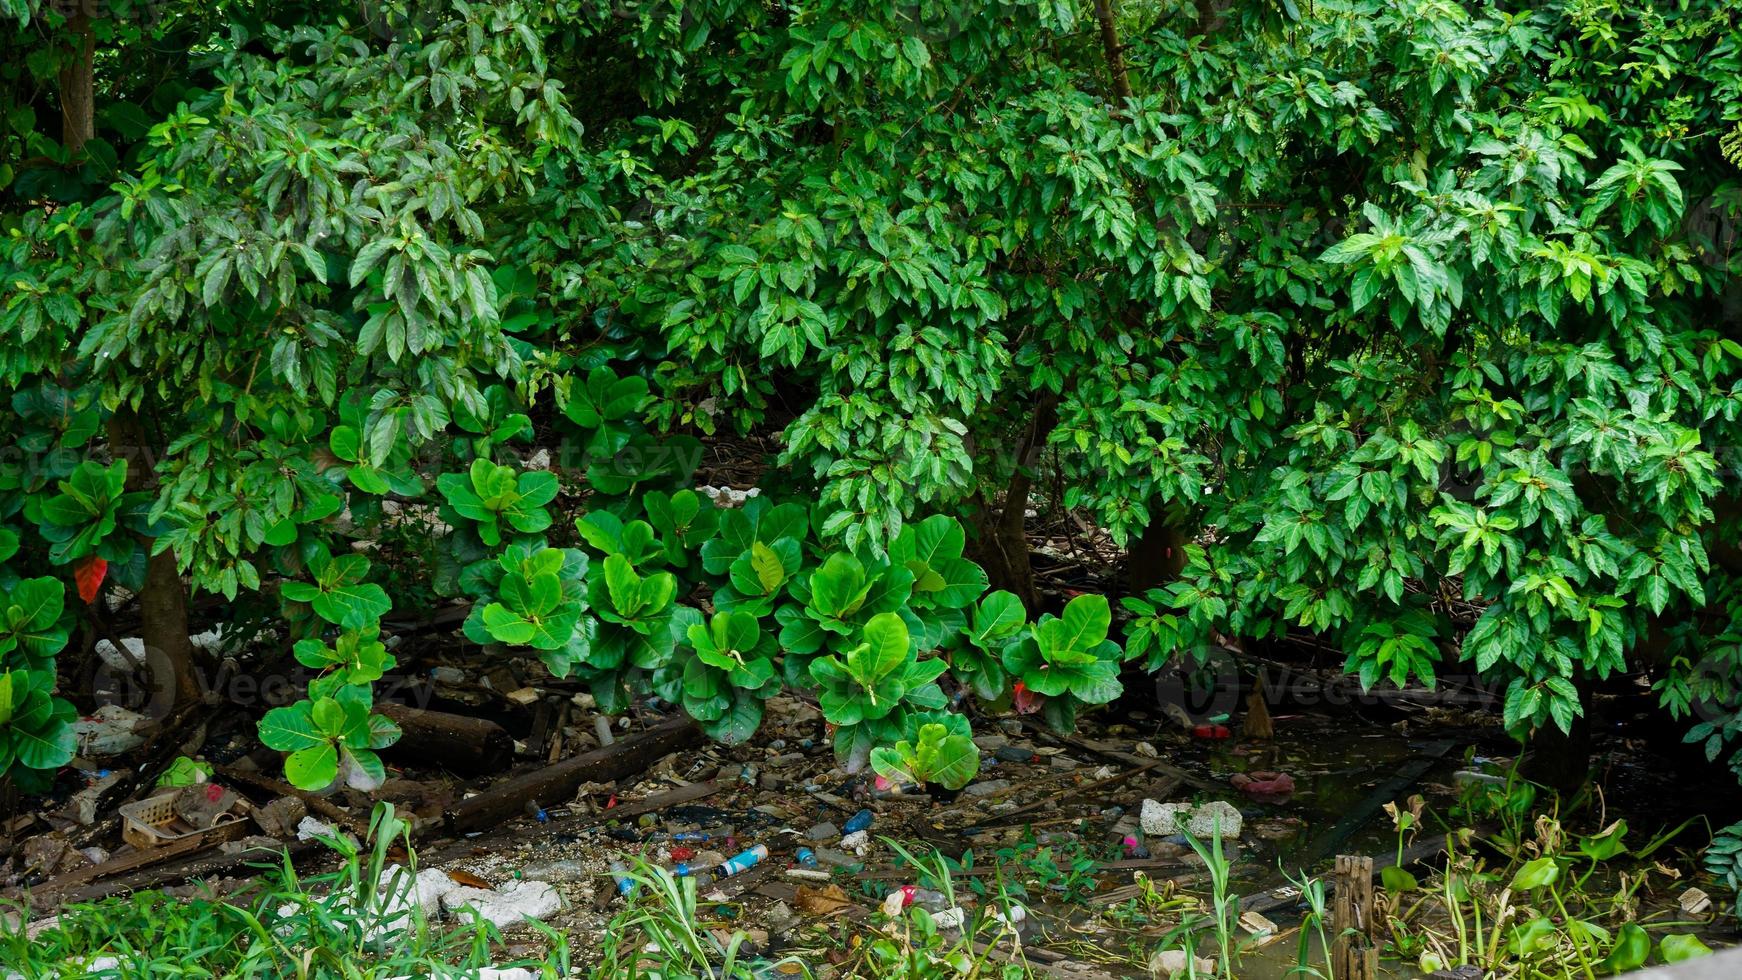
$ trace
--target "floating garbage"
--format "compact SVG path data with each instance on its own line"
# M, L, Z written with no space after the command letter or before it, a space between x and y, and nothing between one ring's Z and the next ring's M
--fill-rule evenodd
M1295 790L1295 781L1289 774L1271 771L1256 771L1248 773L1235 773L1230 780L1231 784L1247 796L1259 801L1278 802L1287 799Z
M1150 799L1143 800L1140 821L1144 834L1153 837L1168 837L1184 832L1206 842L1218 831L1223 840L1239 838L1243 828L1243 817L1238 809L1224 801L1215 801L1196 806L1188 803L1163 803Z

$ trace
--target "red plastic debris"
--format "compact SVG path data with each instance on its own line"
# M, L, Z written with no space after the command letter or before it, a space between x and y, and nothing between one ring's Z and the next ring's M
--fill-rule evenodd
M78 595L87 604L94 603L106 574L108 562L100 557L92 556L74 566L74 577Z
M1217 724L1200 724L1193 727L1193 735L1201 739L1218 740L1230 738L1230 731L1225 725Z
M684 846L678 846L670 848L670 856L673 861L688 861L694 858L696 853L695 849Z
M612 794L609 798L605 806L606 811L607 810L614 808L618 805L618 799L616 794Z
M1230 781L1233 786L1250 797L1262 801L1277 801L1288 798L1295 790L1295 782L1289 774L1270 771L1254 771L1249 773L1238 773L1231 777Z
M1020 714L1030 714L1040 711L1046 697L1028 690L1022 681L1017 681L1013 684L1012 693L1012 703L1015 710Z

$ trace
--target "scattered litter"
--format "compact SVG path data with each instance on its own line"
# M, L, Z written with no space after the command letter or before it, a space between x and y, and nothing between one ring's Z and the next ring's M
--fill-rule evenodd
M848 820L843 829L845 836L866 831L871 827L874 820L874 815L870 809L861 809Z
M1690 888L1681 894L1679 901L1680 908L1687 914L1698 915L1707 912L1712 906L1712 901L1706 892L1698 888Z
M1168 837L1187 832L1201 841L1208 841L1218 829L1223 840L1230 840L1240 837L1243 829L1243 818L1238 809L1224 801L1215 801L1196 806L1188 803L1163 803L1148 798L1142 803L1141 824L1144 834L1155 837Z
M115 704L104 704L92 715L73 722L73 729L78 738L78 752L86 757L105 757L127 752L144 744L146 737L144 732L153 723L147 716Z

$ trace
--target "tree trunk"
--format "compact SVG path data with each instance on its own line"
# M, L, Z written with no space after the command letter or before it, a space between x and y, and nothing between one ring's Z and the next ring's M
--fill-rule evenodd
M1099 27L1105 58L1108 65L1114 91L1122 103L1130 100L1134 96L1123 57L1111 0L1095 0L1094 7Z
M77 155L94 133L94 85L93 72L94 38L90 18L81 2L79 11L68 20L66 29L77 36L76 47L70 59L58 73L61 109L62 141L70 154Z
M168 685L174 692L174 707L176 711L203 698L203 690L195 670L194 648L188 636L187 593L172 551L167 550L148 557L144 586L140 594L141 631L153 684ZM149 439L136 413L123 404L108 421L107 430L112 454L127 461L126 490L130 492L155 489L154 456ZM143 536L137 538L137 546L151 551L155 539Z
M1185 547L1190 541L1185 532L1165 513L1152 516L1151 522L1127 551L1125 566L1125 589L1128 594L1136 595L1178 577L1185 564Z
M1034 473L1042 449L1056 422L1056 396L1048 392L1041 395L1035 405L1029 426L1019 446L1014 468L1006 489L1001 510L994 513L988 507L982 516L978 558L986 569L992 588L1008 590L1019 598L1031 614L1039 614L1040 604L1033 576L1026 533L1026 511Z

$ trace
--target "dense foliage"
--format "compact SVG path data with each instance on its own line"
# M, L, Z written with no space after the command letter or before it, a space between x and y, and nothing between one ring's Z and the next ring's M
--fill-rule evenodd
M1432 681L1457 661L1505 686L1505 722L1516 731L1573 727L1589 682L1639 671L1718 758L1742 729L1742 604L1734 483L1742 391L1736 139L1742 108L1742 8L1730 0L1566 0L1524 9L1447 0L1211 3L1008 0L1000 4L549 0L116 6L74 19L28 0L0 0L9 25L0 152L0 377L13 394L1 413L0 558L6 558L0 760L37 777L66 762L68 705L53 697L55 655L79 618L106 629L101 588L137 591L143 632L180 700L200 695L184 586L285 625L296 660L319 674L302 701L267 713L260 732L300 784L375 783L395 729L372 710L371 684L395 666L380 621L454 595L472 602L464 638L587 679L608 709L656 692L727 740L747 738L782 685L815 690L844 759L950 787L973 775L951 694L1042 709L1057 726L1120 694L1120 661L1187 662L1219 643L1308 631L1343 650L1362 683ZM1047 611L1032 585L1022 527L1029 504L1070 510L1132 550L1122 651L1112 602L1088 595ZM781 448L750 507L720 511L689 487L704 439L775 435Z

